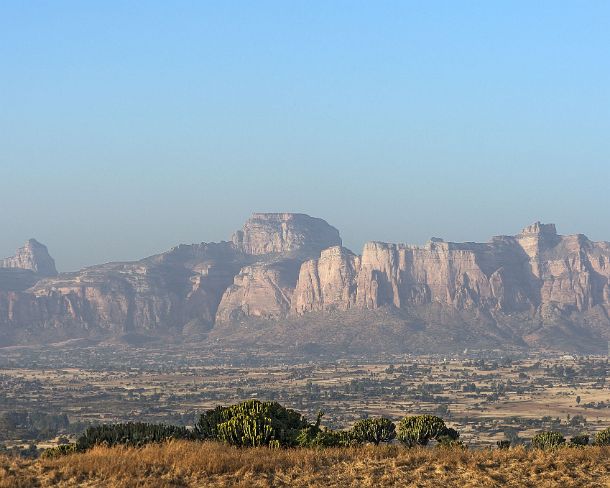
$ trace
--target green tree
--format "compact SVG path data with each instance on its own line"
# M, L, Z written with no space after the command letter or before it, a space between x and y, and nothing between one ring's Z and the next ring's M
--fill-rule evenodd
M219 406L201 415L196 425L196 431L199 438L218 440L234 445L243 446L259 446L264 445L289 447L297 444L297 438L301 430L311 426L302 415L294 410L285 408L277 402L262 402L258 400L249 400L227 407Z
M439 417L431 415L420 415L416 416L408 416L402 419L399 424L399 429L397 439L408 447L421 446L425 446L433 439L437 439L445 433L447 429L443 420Z
M598 445L610 445L610 427L597 433L595 437L595 444Z
M547 431L536 434L532 439L532 447L540 449L551 449L559 447L565 443L565 439L563 435L559 432L551 431Z
M378 446L380 442L389 442L396 437L396 426L390 419L379 417L377 418L362 419L355 423L351 431L353 439L359 443L372 443Z

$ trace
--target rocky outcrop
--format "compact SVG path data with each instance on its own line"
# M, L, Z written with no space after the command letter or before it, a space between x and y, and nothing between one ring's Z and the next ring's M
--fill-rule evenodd
M239 317L278 317L287 314L301 262L317 255L322 248L341 242L337 230L322 220L299 214L254 214L237 234L233 242L207 243L178 246L165 253L129 263L111 263L88 268L76 273L64 273L54 278L54 263L43 246L32 240L14 257L2 262L7 266L21 267L0 269L0 343L26 342L30 340L54 340L73 336L112 335L131 333L196 335L207 332L216 322L229 321Z
M275 263L256 263L241 269L238 275L234 278L234 282L224 293L218 308L217 322L229 322L250 317L263 318L279 318L285 316L289 311L300 262L286 260Z
M363 324L358 316L381 317L376 311L393 310L392 325L395 334L407 334L403 340L425 342L446 333L456 345L484 340L498 348L509 345L587 349L610 341L610 243L591 241L582 235L559 236L554 225L535 223L514 236L496 236L486 243L453 243L434 238L423 246L368 242L359 256L342 247L338 231L322 220L299 214L254 214L229 242L181 245L167 252L135 262L106 264L55 277L54 263L42 245L32 240L12 258L3 260L0 270L0 343L9 344L81 336L126 334L197 336L226 329L225 325L252 320L308 322L332 317L333 324ZM363 341L350 332L351 340Z
M50 256L46 247L34 239L29 239L24 246L16 251L15 255L11 257L0 259L0 291L23 291L31 287L38 282L41 278L56 276L57 272L53 258Z
M222 297L216 317L217 323L223 323L250 318L279 318L287 315L290 310L301 263L308 259L318 257L321 251L330 246L341 245L341 239L338 231L323 220L302 214L281 213L265 214L255 213L244 225L242 230L235 233L232 242L236 249L249 257L249 265L242 268Z
M314 218L304 214L284 213L255 213L245 224L242 230L236 232L233 237L233 242L237 248L247 254L256 255L263 255L273 253L289 253L299 251L311 254L315 254L328 247L341 244L341 239L338 230L331 226L322 219Z
M532 328L573 321L590 323L589 333L595 328L603 340L610 339L610 300L610 243L592 242L582 235L559 236L554 226L537 223L525 228L519 235L494 237L489 243L450 243L435 239L422 247L376 242L366 243L360 260L352 260L354 267L347 273L344 259L335 259L329 273L342 276L330 299L319 291L321 280L317 277L318 260L303 263L295 294L293 313L303 314L313 310L360 308L373 309L388 306L417 313L427 306L439 304L457 312L470 311L499 326L510 323L512 314L524 313Z
M292 313L301 314L314 311L341 310L348 310L356 305L356 289L357 274L360 269L361 259L350 251L339 246L335 246L322 251L319 258L307 261L301 267L296 288L292 301Z
M30 270L39 277L57 276L57 272L53 258L50 256L46 247L34 239L29 239L23 247L19 248L14 256L3 259L0 259L0 268L13 268L25 270Z

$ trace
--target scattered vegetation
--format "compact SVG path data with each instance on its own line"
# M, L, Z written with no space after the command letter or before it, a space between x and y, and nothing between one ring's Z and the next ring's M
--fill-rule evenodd
M136 447L151 443L159 442L171 439L196 439L196 435L191 431L184 427L163 424L131 423L102 425L88 428L79 438L76 443L76 450L80 451L84 451L100 444L109 446L120 445L134 446Z

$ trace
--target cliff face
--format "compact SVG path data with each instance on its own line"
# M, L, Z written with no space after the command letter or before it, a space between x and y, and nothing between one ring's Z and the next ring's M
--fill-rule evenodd
M459 244L435 240L420 248L406 245L374 242L365 244L362 256L352 273L343 273L339 292L327 303L331 306L345 309L354 306L371 310L388 304L399 309L430 303L442 303L458 310L477 309L492 313L529 312L536 317L550 310L560 313L585 312L597 307L606 317L610 309L608 298L610 283L610 244L590 242L584 235L558 236L553 225L533 224L514 237L506 236L496 237L488 244L469 243ZM303 264L295 295L298 299L297 314L312 309L306 302L317 303L315 309L326 309L326 301L317 292L318 282L309 276L317 261L310 261ZM337 273L344 264L337 262L333 267ZM336 304L337 295L343 298Z
M316 254L328 247L335 245L342 245L338 230L327 224L323 219L313 218L304 214L282 213L255 213L245 224L242 230L236 232L232 239L235 246L246 254L253 255L262 255L274 253L288 253L298 251L312 254Z
M0 259L0 268L11 269L28 270L40 277L56 276L57 272L53 258L50 256L46 247L34 239L29 239L24 246L20 248L16 251L15 255L4 259Z
M360 324L357 311L395 310L406 324L417 324L419 335L436 336L454 331L456 346L489 334L491 344L499 347L517 344L544 347L584 348L610 340L610 243L589 241L584 235L560 236L553 225L533 224L515 236L499 236L486 243L450 243L435 238L422 247L374 242L365 244L361 257L342 247L338 231L321 220L301 214L254 214L229 242L182 245L160 255L129 263L111 263L56 276L53 261L42 245L32 240L13 257L2 261L0 272L0 345L54 340L78 336L102 336L129 333L196 336L211 330L220 333L226 324L254 319L316 321L332 316L334 321ZM415 337L413 330L404 336L405 345Z
M314 311L341 310L348 310L356 305L356 289L357 274L360 268L361 259L350 251L338 245L322 251L319 258L307 261L301 266L297 283L292 302L292 313L301 314Z
M318 255L321 249L341 242L337 230L321 220L303 214L279 214L254 214L235 235L233 242L181 245L165 253L131 263L110 263L52 277L56 273L52 258L44 259L45 247L32 240L12 258L3 261L4 265L12 268L0 269L0 344L63 339L74 336L137 333L149 334L184 333L190 335L207 332L216 322L251 317L280 317L288 312L301 261Z

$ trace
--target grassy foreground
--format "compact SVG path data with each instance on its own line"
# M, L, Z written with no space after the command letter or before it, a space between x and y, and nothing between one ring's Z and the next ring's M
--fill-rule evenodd
M0 458L0 488L43 487L196 487L237 486L248 487L359 486L382 487L396 486L525 487L610 487L610 447L591 447L584 449L564 448L553 451L529 450L522 449L474 451L456 449L408 449L398 446L367 446L355 448L305 449L236 448L212 442L171 441L166 443L137 448L115 447L96 447L87 452L53 459L24 460L11 458Z

